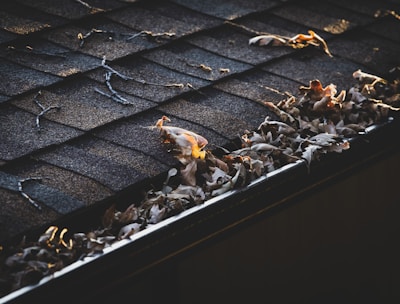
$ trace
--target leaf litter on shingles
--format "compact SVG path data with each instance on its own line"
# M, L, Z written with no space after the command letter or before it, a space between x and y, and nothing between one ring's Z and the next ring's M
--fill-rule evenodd
M259 35L249 39L249 45L256 44L262 46L268 45L275 46L289 46L295 49L305 48L309 46L322 47L323 51L330 57L332 57L327 44L323 38L313 31L309 29L308 34L304 34L300 33L292 37L288 37L274 34L267 34Z
M141 202L132 204L122 211L117 209L116 204L111 205L104 213L101 228L85 233L71 233L65 228L60 231L58 227L52 226L35 241L30 243L23 241L6 255L4 248L0 246L0 256L4 261L0 278L1 290L15 290L27 285L39 282L41 278L52 273L81 258L102 253L104 248L121 239L128 239L138 232L165 219L222 194L235 188L244 187L256 179L289 163L302 160L309 166L314 161L327 153L334 152L339 153L350 148L348 137L361 136L368 126L386 121L390 114L398 111L400 104L400 92L399 79L390 82L377 76L357 70L352 74L358 83L346 91L342 89L339 93L334 83L324 87L319 80L311 80L308 86L300 86L298 97L288 96L276 104L267 101L263 104L271 110L272 116L267 116L255 131L244 131L240 138L242 148L230 151L220 146L218 153L207 149L208 140L195 132L167 124L172 121L164 115L150 128L159 132L162 142L181 164L180 168L171 168L160 189L152 189L145 194Z
M308 30L308 34L302 34L304 33L297 34L292 37L276 34L261 32L257 31L246 26L229 21L225 21L225 23L245 31L246 32L257 35L249 39L249 45L270 46L287 46L291 47L295 49L299 49L304 48L309 46L322 47L323 51L330 57L333 57L329 50L328 46L325 40L319 35L312 30Z

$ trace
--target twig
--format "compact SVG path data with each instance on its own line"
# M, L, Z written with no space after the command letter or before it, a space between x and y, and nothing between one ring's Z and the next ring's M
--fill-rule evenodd
M143 79L132 79L136 82L140 83L144 85L158 86L165 87L171 87L184 88L185 86L185 84L181 83L169 83L165 84L159 83L149 82Z
M48 52L35 50L33 47L29 46L25 46L25 48L18 48L14 46L9 45L7 48L8 50L12 50L12 51L25 53L39 55L45 56L54 57L65 59L68 57L63 54L66 54L70 52L68 51L67 51L56 53L50 53Z
M120 73L108 65L106 63L106 57L104 56L100 65L108 71L105 74L105 83L107 87L111 94L106 93L95 87L95 91L100 94L109 98L119 103L126 105L132 105L134 104L122 96L112 87L111 80L112 75L115 75L119 77L124 80L132 80L134 79L130 77Z
M81 49L83 47L86 40L87 39L94 34L107 34L114 35L114 32L113 32L92 28L89 32L85 34L79 33L78 33L77 37L79 41L80 39L80 45Z
M143 31L137 33L132 35L129 35L126 39L127 41L131 40L140 36L148 36L154 38L171 38L175 36L177 34L173 32L164 32L154 33L150 31L143 30Z
M398 20L400 20L400 15L395 11L391 10L387 10L383 11L381 10L379 10L375 12L374 16L375 18L384 17L390 15L391 15Z
M132 80L134 79L130 77L123 74L122 74L114 69L108 65L106 63L106 58L104 55L101 63L102 67L106 69L113 74L114 74L123 79L124 80Z
M381 100L374 99L372 98L367 99L369 100L375 104L375 105L385 108L387 108L393 111L400 111L400 108L397 107L397 108L385 103Z
M186 85L182 83L168 83L166 84L150 82L143 79L135 79L119 72L114 69L106 64L106 57L104 56L100 65L108 71L105 74L105 83L107 87L111 94L106 93L95 87L96 92L102 95L110 98L119 103L127 105L131 105L134 103L128 102L130 101L123 97L111 86L111 78L113 74L119 77L124 80L132 80L141 84L146 85L158 86L167 87L174 87L183 89L186 86L195 90L191 84L187 83Z
M39 177L29 177L31 178L20 179L18 182L18 190L23 197L27 199L29 203L39 210L42 210L42 207L34 200L27 194L23 191L23 183L27 182L28 181L39 180L43 179Z
M90 9L91 11L91 13L103 12L105 10L103 9L94 7L88 4L88 3L81 0L76 0L74 1Z
M186 86L196 92L200 94L201 95L208 97L205 93L201 92L200 89L195 88L192 84L188 83L187 82Z
M182 61L187 65L191 67L199 68L203 70L204 71L208 72L212 72L213 69L209 66L204 64L200 64L188 62L188 61L184 59L179 59Z
M42 105L38 99L38 97L42 94L40 90L34 97L34 99L33 99L36 104L41 110L41 111L36 117L36 126L39 131L41 129L40 122L40 118L48 112L54 109L60 110L59 109L61 108L58 106L51 106L47 107L47 108Z
M106 81L106 83L107 87L111 93L112 94L108 94L102 91L97 88L95 88L95 91L102 95L110 98L119 103L126 105L130 105L134 104L130 102L125 98L118 94L118 92L114 89L113 88L110 81L113 74L114 73L108 72L107 71L105 75Z

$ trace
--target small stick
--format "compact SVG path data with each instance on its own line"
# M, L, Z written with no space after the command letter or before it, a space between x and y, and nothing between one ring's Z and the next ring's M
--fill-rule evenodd
M84 35L82 33L78 33L77 38L81 41L80 43L80 47L82 48L85 42L85 40L94 34L98 33L113 34L115 33L107 31L106 31L93 28L89 32Z
M134 79L130 77L123 74L122 74L114 69L108 65L106 63L106 58L104 55L101 64L101 66L106 69L113 74L115 74L119 77L125 80L132 80Z
M23 197L27 199L29 203L39 210L42 210L41 206L27 194L23 191L23 183L29 181L36 180L40 180L43 178L37 177L29 177L31 178L20 179L18 182L18 190Z
M102 95L112 99L113 100L119 103L126 105L131 105L134 104L130 102L121 96L117 94L109 94L104 92L97 88L93 89L98 93Z
M65 59L68 57L65 55L63 55L68 53L68 51L56 53L52 53L43 51L35 50L33 47L29 46L25 46L25 48L17 48L14 46L9 45L7 48L8 50L12 50L12 51L25 53L38 55Z
M140 36L144 35L149 36L155 38L162 37L171 38L175 36L177 34L173 32L166 32L154 33L150 31L143 30L143 31L137 33L129 36L129 37L125 39L128 41Z
M45 114L50 111L54 109L60 109L60 107L58 106L51 106L47 107L47 108L42 105L38 99L38 97L42 94L40 90L34 97L34 101L41 110L41 111L36 117L36 126L39 131L41 129L40 122L40 118Z
M74 1L86 7L91 10L92 13L101 12L105 11L103 9L94 7L90 5L86 2L85 2L82 0L76 0Z
M133 79L134 81L142 84L145 85L159 86L164 87L174 87L183 88L186 86L182 83L174 83L166 84L150 82L147 81L142 79Z

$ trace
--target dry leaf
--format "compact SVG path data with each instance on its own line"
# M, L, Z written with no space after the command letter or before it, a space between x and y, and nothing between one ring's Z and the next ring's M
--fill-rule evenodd
M261 35L254 37L249 40L249 45L256 44L261 45L259 46L269 45L271 45L270 44L275 46L278 45L284 45L287 43L287 39L284 38L280 36L274 35L270 34L272 35Z
M124 239L128 238L132 235L138 232L141 228L141 224L137 223L133 223L122 227L119 232L118 235L118 239Z
M328 46L324 39L313 31L309 29L308 34L298 34L292 37L287 37L273 34L259 35L250 39L249 40L249 45L256 44L262 46L266 45L281 46L285 45L294 48L302 48L306 47L310 45L317 46L317 47L321 46L326 54L331 57L333 57L329 50Z
M206 139L200 135L182 128L170 126L164 126L164 122L169 122L170 120L168 117L164 116L156 122L156 129L157 127L160 131L161 136L165 143L171 143L177 146L181 153L177 156L180 161L185 164L188 162L188 158L192 157L194 158L205 159L206 152L202 149L209 143Z
M197 166L197 162L195 158L188 163L186 165L183 169L180 170L182 179L182 183L186 185L195 186L196 184L196 178Z

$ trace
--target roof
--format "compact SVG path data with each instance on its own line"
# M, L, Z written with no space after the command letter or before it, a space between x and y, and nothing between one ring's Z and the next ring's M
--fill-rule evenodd
M287 1L273 0L191 1L181 0L159 1L80 1L60 0L56 7L51 0L15 0L2 6L0 16L0 242L78 213L91 212L93 208L114 200L130 189L142 187L177 164L177 160L167 153L156 131L149 129L163 114L171 117L173 124L200 133L214 146L225 146L245 130L255 130L270 112L261 101L279 101L285 92L296 94L299 86L317 78L326 84L335 83L339 90L348 88L353 81L352 73L358 69L385 77L389 70L400 64L400 23L391 12L400 12L400 2L395 0L375 1ZM315 48L297 50L285 47L266 47L250 46L247 41L255 35L250 30L291 36L313 30L327 40L332 58ZM104 75L112 69L121 74L112 73L109 82L119 95L114 99ZM23 193L33 199L41 207L34 206ZM378 10L382 12L381 17L375 17Z

